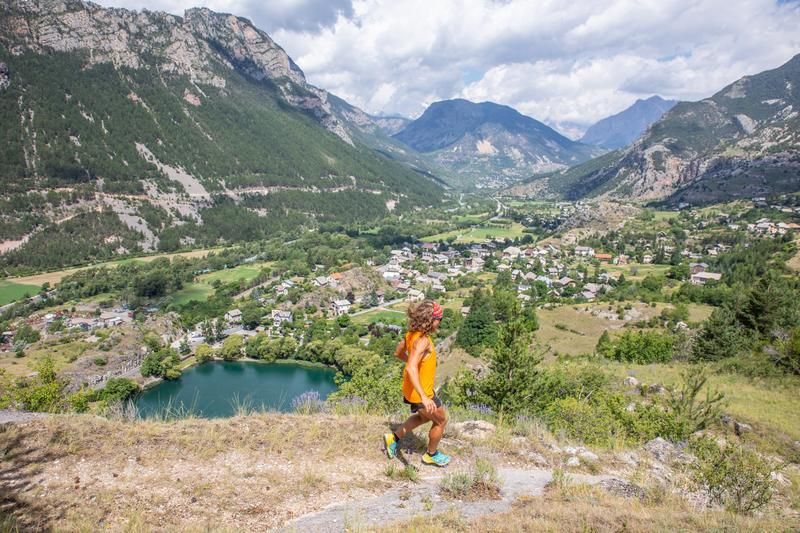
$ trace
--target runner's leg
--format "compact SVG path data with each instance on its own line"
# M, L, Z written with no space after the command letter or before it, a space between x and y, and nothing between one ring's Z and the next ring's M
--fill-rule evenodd
M427 421L431 421L433 424L429 432L429 440L427 450L429 454L436 452L440 441L447 423L447 417L446 412L443 406L436 409L433 413L427 413L421 410L418 414Z
M407 433L412 431L419 426L429 421L425 419L417 413L412 415L400 426L394 431L395 435L399 438L401 438Z

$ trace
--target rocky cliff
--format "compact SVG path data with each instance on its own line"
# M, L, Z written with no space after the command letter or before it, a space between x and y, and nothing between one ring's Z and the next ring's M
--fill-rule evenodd
M0 264L54 266L139 250L172 250L180 246L256 239L324 223L374 219L440 198L441 188L400 153L399 143L385 136L363 111L308 83L302 71L278 44L246 19L205 9L189 9L183 17L157 12L106 8L79 0L1 1L0 15L0 122L15 126L0 129ZM55 244L52 236L71 235Z
M573 199L589 196L605 196L674 203L704 203L736 198L746 198L800 190L800 54L779 68L742 78L705 100L678 103L630 147L574 168L548 176L546 188L539 179L530 186Z

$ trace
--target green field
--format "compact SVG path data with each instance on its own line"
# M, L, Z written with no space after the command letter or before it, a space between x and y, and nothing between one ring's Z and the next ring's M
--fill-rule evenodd
M226 283L241 280L249 281L258 276L262 269L271 266L271 262L260 262L212 272L198 276L196 281L188 284L181 290L175 293L172 298L172 303L178 305L182 305L191 301L204 301L214 293L214 289L211 284L216 280Z
M358 324L367 324L379 322L387 324L404 325L406 320L405 313L399 311L395 311L384 309L376 309L376 310L353 317L352 322Z
M503 239L514 239L523 235L524 226L515 222L510 224L497 225L490 223L483 224L471 228L455 230L426 237L420 240L427 242L431 242L444 241L454 237L458 243L478 243L498 238Z
M0 305L4 305L20 299L26 295L32 296L39 292L40 288L39 286L33 285L21 284L3 280L0 280Z

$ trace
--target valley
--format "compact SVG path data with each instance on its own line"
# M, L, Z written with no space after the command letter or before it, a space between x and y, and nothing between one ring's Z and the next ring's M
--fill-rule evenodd
M0 124L0 211L0 531L67 530L559 531L800 530L800 121L800 54L763 72L739 72L748 62L736 62L707 96L689 102L649 89L665 76L675 84L701 83L660 68L692 60L691 54L661 57L621 84L605 118L588 118L603 89L578 76L565 81L555 59L539 72L513 62L478 71L475 63L459 63L445 96L421 88L448 69L405 54L414 32L393 32L391 68L421 85L382 83L369 98L351 89L353 70L321 71L341 51L330 41L304 49L305 39L352 40L379 2L332 10L332 21L263 30L250 18L193 7L180 14L107 7L80 0L0 0ZM435 395L447 409L441 449L453 458L447 470L428 465L427 426L404 434L392 458L384 436L409 415L401 390L405 365L396 354L413 315L423 309L435 355ZM509 90L565 92L580 82L587 86L569 111ZM381 75L372 42L347 59L376 79ZM614 68L582 57L570 60L609 84ZM452 51L457 29L430 42ZM272 36L286 38L310 76ZM576 42L592 24L563 29ZM503 48L525 50L507 30ZM525 113L501 102L515 99Z

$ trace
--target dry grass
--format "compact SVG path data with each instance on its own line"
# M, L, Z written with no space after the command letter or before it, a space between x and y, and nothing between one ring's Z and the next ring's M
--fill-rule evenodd
M433 517L419 516L407 522L391 526L381 531L392 532L520 532L525 531L548 532L616 532L735 531L739 532L784 531L796 530L800 523L796 518L768 516L758 518L741 516L721 511L699 510L676 498L666 497L643 502L633 499L624 499L606 494L599 489L579 485L548 491L544 497L527 497L519 499L509 511L468 520L453 511Z
M132 530L202 528L209 524L243 531L276 527L295 516L309 512L346 497L358 498L390 486L383 472L382 451L371 444L386 428L384 420L373 417L294 416L270 413L222 420L185 420L169 423L146 421L124 422L83 415L59 417L0 430L0 449L5 452L0 472L0 490L14 500L20 525L37 528L48 526L56 530L94 530L104 528ZM356 450L370 458L355 465L344 450Z

